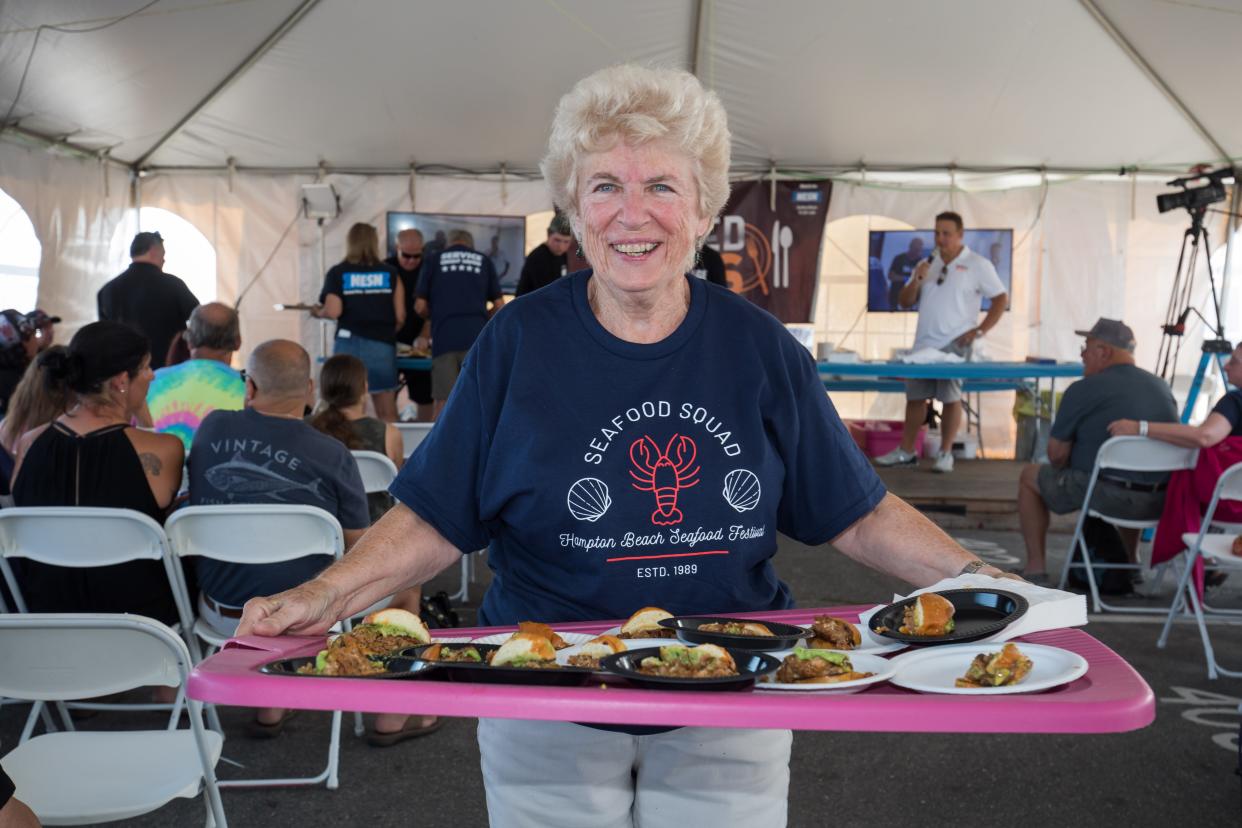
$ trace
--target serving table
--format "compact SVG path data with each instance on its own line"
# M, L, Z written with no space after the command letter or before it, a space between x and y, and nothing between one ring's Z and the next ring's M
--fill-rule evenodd
M665 725L843 731L989 733L1104 733L1137 730L1154 721L1155 705L1152 689L1121 657L1082 630L1068 629L1031 634L1017 640L1065 648L1080 654L1089 662L1088 674L1066 686L1039 693L978 697L922 694L882 683L852 694L770 692L754 690L726 692L649 690L627 687L621 682L594 681L583 688L461 683L425 677L389 680L267 675L257 671L262 664L279 659L311 655L323 647L323 636L247 637L232 640L192 670L187 695L201 701L224 705L524 719L659 726ZM870 605L738 615L806 625L823 612L854 621ZM555 623L557 631L597 633L616 626L618 622ZM444 635L476 637L513 628L445 629Z

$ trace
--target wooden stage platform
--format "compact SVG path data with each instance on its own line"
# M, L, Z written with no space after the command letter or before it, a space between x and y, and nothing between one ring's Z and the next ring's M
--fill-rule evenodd
M938 474L931 471L932 460L920 460L918 467L876 468L890 491L920 509L944 528L969 528L999 531L1018 531L1017 494L1018 478L1025 461L1003 460L958 460L952 473ZM1050 531L1073 532L1074 516L1054 516Z

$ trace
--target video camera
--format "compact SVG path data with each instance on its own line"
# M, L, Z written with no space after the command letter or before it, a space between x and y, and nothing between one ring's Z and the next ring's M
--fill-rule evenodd
M1180 187L1180 191L1157 195L1157 206L1160 214L1179 208L1184 208L1193 212L1226 199L1225 181L1235 179L1235 170L1231 167L1224 167L1217 170L1204 172L1170 181L1166 185ZM1189 186L1200 181L1208 182L1197 186Z

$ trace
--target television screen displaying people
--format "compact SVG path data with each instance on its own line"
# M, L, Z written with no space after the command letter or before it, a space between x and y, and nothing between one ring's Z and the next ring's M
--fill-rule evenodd
M424 261L444 249L448 232L455 229L465 229L473 237L476 249L491 258L503 293L513 295L517 286L526 252L526 219L522 216L500 216L441 214L389 211L387 215L387 256L395 256L397 235L404 229L417 229L422 233Z
M917 304L908 308L900 307L896 297L919 262L930 258L934 252L934 229L910 230L870 231L869 239L868 292L868 312L917 311ZM975 254L986 257L991 261L1008 294L1012 297L1012 259L1013 229L965 229L964 244ZM989 309L990 300L984 296L981 303L981 310Z

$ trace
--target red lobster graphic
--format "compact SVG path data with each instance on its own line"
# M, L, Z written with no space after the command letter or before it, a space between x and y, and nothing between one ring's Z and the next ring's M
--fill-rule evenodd
M645 436L633 442L630 448L630 458L636 470L629 471L636 482L632 484L637 491L654 491L656 499L656 509L651 516L651 522L656 525L674 525L683 521L683 513L676 507L679 490L694 486L699 482L695 477L699 470L699 466L693 466L697 452L696 445L691 438L674 434L662 452L651 436ZM672 454L676 461L670 459Z

